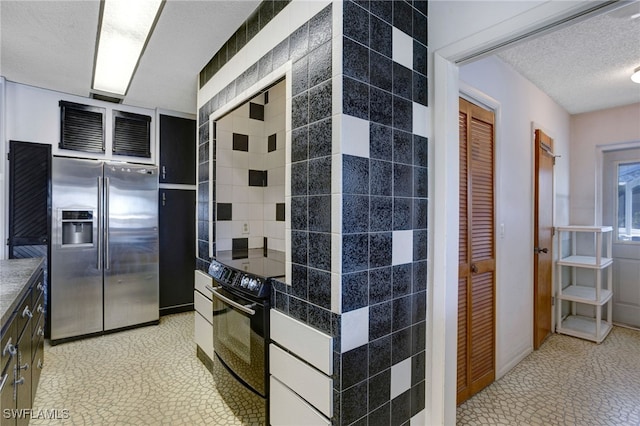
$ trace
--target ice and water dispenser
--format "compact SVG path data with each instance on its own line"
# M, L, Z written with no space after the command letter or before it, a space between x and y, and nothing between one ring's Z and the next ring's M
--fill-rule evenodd
M62 246L66 246L86 244L93 244L93 226L94 212L91 210L62 210L61 214L62 226Z

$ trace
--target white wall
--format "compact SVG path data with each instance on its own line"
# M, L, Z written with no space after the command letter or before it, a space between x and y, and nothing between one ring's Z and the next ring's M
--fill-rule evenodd
M432 53L438 52L442 56L450 60L462 58L468 54L478 52L480 47L495 45L527 33L532 29L541 27L562 17L570 15L579 9L585 9L593 5L593 1L575 0L514 0L510 1L492 0L466 0L461 1L432 1L429 5L429 48Z
M439 15L439 19L429 20L430 30L439 35L437 39L430 39L430 48L437 50L471 35L490 27L544 2L545 1L516 1L504 2L499 7L495 7L495 1L435 1L430 4L429 16ZM452 23L456 24L455 32L451 26Z
M598 194L601 190L598 175L593 171L600 168L601 159L597 154L599 146L601 150L611 149L613 144L622 144L628 142L640 142L640 102L631 105L575 115L571 117L571 149L573 154L571 158L571 188L572 198L570 215L572 224L589 225L599 224L602 213L598 203Z
M8 180L7 173L8 167L7 154L7 147L8 143L5 137L5 116L6 112L5 93L6 82L4 78L0 76L0 243L6 241L7 238L6 231L8 231L8 217L7 213L8 199L7 195L8 191ZM0 251L0 260L8 258L8 247L2 243Z
M496 129L497 218L496 241L497 248L496 329L497 333L496 364L497 377L502 376L532 350L533 336L533 256L534 164L533 123L554 139L554 152L560 156L554 170L556 186L556 224L568 224L570 115L539 89L495 56L491 56L460 68L460 80L488 95L500 104ZM501 235L502 225L505 231Z

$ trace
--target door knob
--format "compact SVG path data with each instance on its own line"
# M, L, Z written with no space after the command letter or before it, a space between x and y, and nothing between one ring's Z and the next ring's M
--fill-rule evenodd
M478 268L476 264L472 264L471 267L471 272L475 274L476 273L478 273Z
M541 248L536 247L534 248L534 252L535 254L544 253L548 253L548 249L546 248Z

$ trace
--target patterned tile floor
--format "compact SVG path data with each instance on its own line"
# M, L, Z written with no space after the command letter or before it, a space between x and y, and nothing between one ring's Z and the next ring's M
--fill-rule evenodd
M531 354L503 377L469 400L459 406L457 410L457 425L640 425L640 332L615 326L613 330L601 345L567 336L555 334L549 337L540 350Z
M222 401L211 374L196 357L193 336L193 312L162 317L160 325L136 329L109 335L45 347L45 365L34 404L34 410L68 410L69 418L56 420L32 419L30 425L225 425L256 424L256 408L249 403L248 391L235 381L223 384L238 395L237 401ZM562 335L552 335L539 351L532 353L505 376L460 406L457 411L457 425L640 425L640 332L616 327L601 345Z
M31 419L31 425L192 425L231 425L258 424L255 407L250 404L249 391L233 380L223 384L238 396L237 401L225 402L219 394L211 374L196 356L193 332L193 312L163 316L160 325L140 328L103 336L65 343L54 346L45 346L45 364L34 403L34 414L41 410L58 410L58 420ZM68 410L68 419L59 419L65 417L63 410Z

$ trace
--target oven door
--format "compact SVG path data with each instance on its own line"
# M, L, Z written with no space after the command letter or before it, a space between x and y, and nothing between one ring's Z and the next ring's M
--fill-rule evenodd
M262 396L266 398L266 349L266 326L268 322L264 315L269 313L261 303L254 302L222 288L219 286L212 290L213 320L213 335L214 351L227 368L244 382L249 387Z

